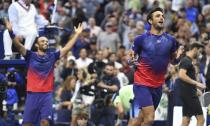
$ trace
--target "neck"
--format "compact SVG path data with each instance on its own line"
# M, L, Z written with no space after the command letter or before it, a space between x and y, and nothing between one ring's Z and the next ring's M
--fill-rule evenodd
M25 3L25 0L19 0L20 3L25 5L27 6L31 5L29 3L29 5Z
M45 55L45 52L40 50L38 50L38 55L42 55L41 56Z
M155 35L162 35L163 34L163 30L159 30L155 29L152 25L150 32L151 33Z
M87 58L85 57L81 57L82 60L85 60Z
M187 54L186 55L192 59L193 59L193 55L192 52L187 52Z

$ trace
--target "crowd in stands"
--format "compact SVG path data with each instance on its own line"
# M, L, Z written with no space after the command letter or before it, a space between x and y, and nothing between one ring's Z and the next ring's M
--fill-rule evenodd
M206 83L207 87L206 91L210 91L210 0L57 0L56 10L53 14L54 0L34 0L32 3L36 9L38 17L46 21L43 25L55 25L67 29L71 32L66 32L65 30L59 31L54 38L56 42L53 48L58 49L65 45L71 36L72 30L76 26L82 21L84 29L82 33L77 40L75 44L68 54L56 63L55 71L54 106L55 111L54 116L54 120L57 125L83 126L84 121L89 126L114 126L117 119L117 112L112 102L112 95L125 85L133 84L133 74L135 70L135 66L130 66L126 55L127 51L132 48L134 37L150 30L150 26L146 21L146 15L150 9L156 6L164 8L165 14L165 31L173 35L180 44L178 51L181 55L190 43L194 42L198 42L204 45L203 53L195 63L197 79ZM16 98L11 98L16 101L9 104L10 99L7 100L8 105L18 103L18 107L14 109L21 111L24 106L25 86L27 79L26 74L24 69L15 69L16 65L12 67L2 71L2 78L8 78L10 85L10 89L16 89L11 91ZM169 101L169 105L180 105L178 95L178 85L176 82L178 69L178 65L174 65L170 64L166 78L166 83L164 87L164 92L175 101ZM12 0L0 0L0 17L4 17L11 18L8 13ZM15 59L16 57L10 53L9 55L5 54L5 59ZM5 30L4 25L0 25L0 29L2 32ZM11 73L15 76L9 79ZM203 91L197 94L202 95ZM14 52L16 49L12 48ZM30 47L26 49L32 49ZM172 124L167 125L171 126Z

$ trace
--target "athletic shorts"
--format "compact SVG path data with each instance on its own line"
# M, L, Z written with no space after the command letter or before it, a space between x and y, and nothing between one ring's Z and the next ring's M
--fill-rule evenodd
M134 95L134 99L132 105L132 117L134 118L138 116L139 111L136 111L144 107L150 106L154 106L155 110L158 106L162 95L162 86L158 87L159 88L154 88L141 85L134 84L133 89Z
M183 116L191 117L192 116L203 115L202 107L201 106L198 96L194 95L184 95L186 96L181 96L181 97L183 104L183 109L182 113L183 111Z
M52 113L53 109L52 108L52 93L50 92L45 93L39 92L27 92L27 95L25 105L23 119L23 123L30 123L34 124L41 120L42 119L52 120Z

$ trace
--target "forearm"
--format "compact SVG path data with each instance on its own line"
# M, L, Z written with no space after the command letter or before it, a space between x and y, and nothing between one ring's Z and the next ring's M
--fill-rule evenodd
M179 74L179 78L184 81L188 83L189 84L196 86L197 85L197 81L194 80L189 77L188 75L184 74Z
M110 86L106 85L105 84L105 88L110 91L112 92L116 92L118 89L119 88L115 85Z
M25 48L20 41L20 39L16 36L15 35L12 30L8 30L11 38L13 41L13 43L19 52L24 56L26 55L26 49Z
M69 101L64 101L63 103L62 101L62 106L67 106L71 104L71 102Z
M76 41L79 36L79 33L75 33L72 38L68 41L64 48L61 49L61 53L60 57L62 57L66 54L67 54L68 51L72 48Z

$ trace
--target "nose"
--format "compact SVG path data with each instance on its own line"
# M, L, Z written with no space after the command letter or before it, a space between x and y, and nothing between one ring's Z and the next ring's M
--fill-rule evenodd
M165 20L164 16L161 16L160 20L163 21Z
M45 44L48 44L48 41L44 41Z

